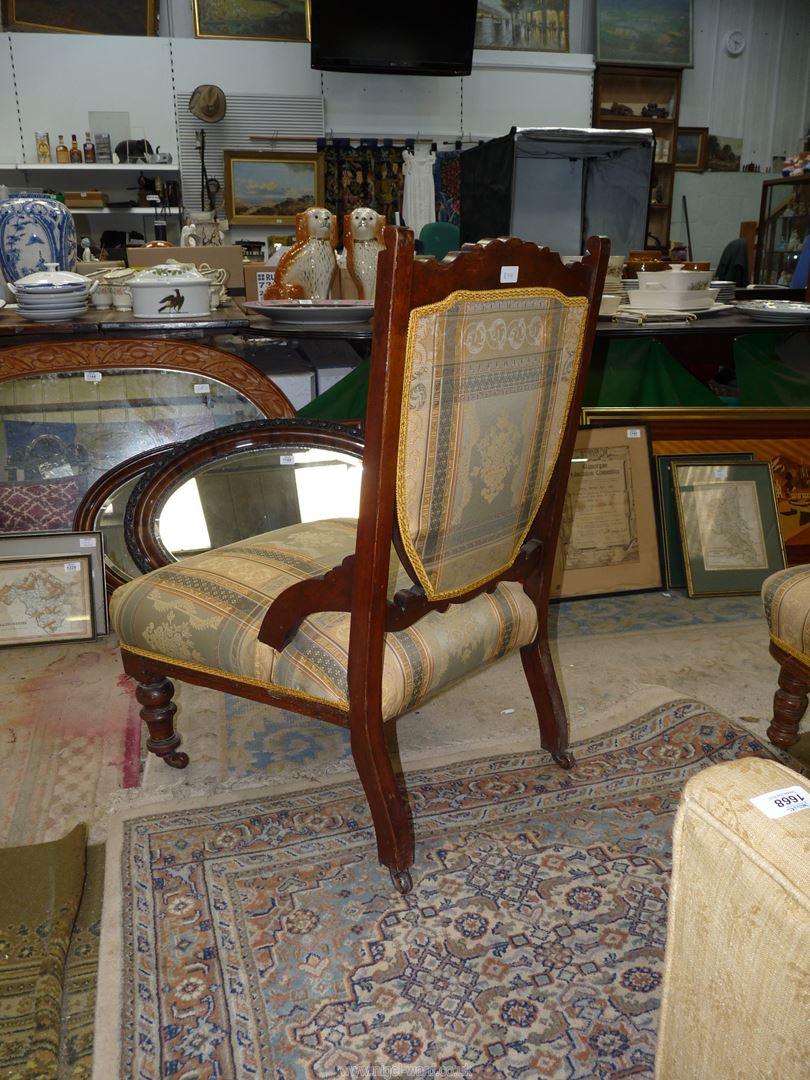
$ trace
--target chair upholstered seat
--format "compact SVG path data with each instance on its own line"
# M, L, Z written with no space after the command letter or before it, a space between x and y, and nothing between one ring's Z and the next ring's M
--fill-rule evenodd
M810 566L802 565L779 571L767 578L762 587L762 596L771 640L785 651L810 664Z
M348 519L334 519L290 526L167 565L116 590L111 601L112 622L122 644L133 652L170 659L191 669L212 673L348 709L347 673L350 614L339 611L321 611L306 617L283 653L257 640L268 604L292 583L326 573L355 550L356 521ZM383 675L383 719L396 717L472 672L533 640L537 630L536 608L519 583L501 582L492 593L483 593L464 605L451 605L446 612L433 611L408 629L386 634ZM389 594L413 584L393 553Z

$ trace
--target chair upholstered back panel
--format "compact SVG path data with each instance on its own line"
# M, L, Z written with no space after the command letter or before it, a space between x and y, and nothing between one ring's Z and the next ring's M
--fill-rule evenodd
M508 290L456 291L442 302L412 310L407 343L397 480L397 514L403 543L427 596L432 600L452 597L494 579L512 564L536 514L559 455L563 431L581 358L588 304L586 297L568 297L551 288L517 288Z

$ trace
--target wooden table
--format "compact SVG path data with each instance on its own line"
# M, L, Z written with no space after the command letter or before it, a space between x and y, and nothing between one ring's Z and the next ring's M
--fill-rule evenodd
M86 313L68 320L52 323L33 321L18 314L16 308L8 305L0 310L0 344L19 344L23 341L82 336L165 337L203 338L227 332L240 332L249 329L249 319L236 303L232 302L203 317L188 317L167 319L135 318L131 311L120 311L116 309L97 309L91 305Z

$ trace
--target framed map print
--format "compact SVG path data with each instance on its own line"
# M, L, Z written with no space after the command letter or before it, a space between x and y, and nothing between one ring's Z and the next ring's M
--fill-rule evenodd
M0 645L15 645L92 639L94 630L90 559L85 556L48 556L37 558L0 559Z
M758 594L766 577L785 567L785 552L779 528L772 472L770 462L673 464L673 473L689 595Z

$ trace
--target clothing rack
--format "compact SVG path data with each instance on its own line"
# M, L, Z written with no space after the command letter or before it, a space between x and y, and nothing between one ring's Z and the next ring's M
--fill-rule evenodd
M484 137L468 134L455 139L434 140L419 133L415 136L398 135L394 136L378 136L367 134L344 134L336 135L331 131L324 136L273 134L253 134L248 136L249 140L255 142L315 142L319 141L332 142L338 141L361 142L380 144L395 144L412 145L418 142L430 142L433 148L440 146L453 146L457 149L461 149L462 145L475 145L486 141Z

